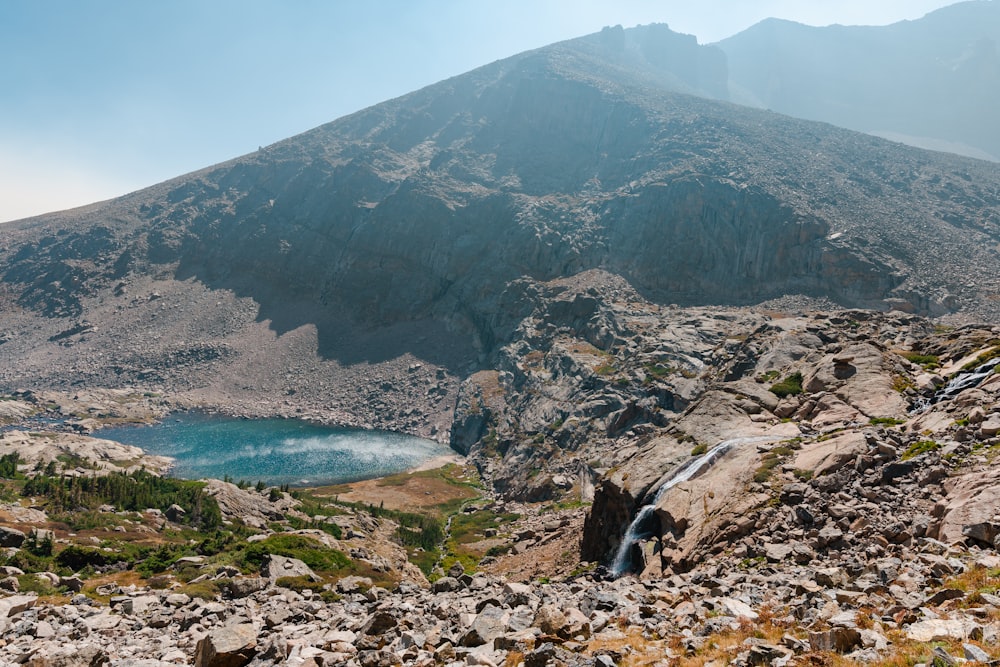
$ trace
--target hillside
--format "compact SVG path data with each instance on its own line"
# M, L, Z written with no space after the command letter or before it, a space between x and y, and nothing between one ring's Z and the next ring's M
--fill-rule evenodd
M731 100L807 119L817 120L934 150L947 151L995 161L1000 160L1000 134L991 111L1000 103L1000 4L993 0L972 0L937 10L918 20L904 21L884 27L844 26L813 27L771 18L717 44L728 56Z
M65 382L68 367L86 384L135 383L146 370L185 391L205 385L198 368L246 362L247 346L292 344L294 336L311 336L319 358L345 366L389 361L407 354L452 370L485 363L530 308L519 280L546 281L597 267L620 276L659 304L749 304L791 293L826 298L845 306L900 309L996 320L1000 315L1000 261L995 250L1000 230L1000 167L909 148L835 128L676 93L673 71L635 56L634 43L651 34L701 49L661 28L613 30L523 54L368 109L249 155L105 203L3 226L2 258L4 384ZM114 370L91 363L100 350L114 352ZM183 377L170 378L170 359L186 359ZM82 343L66 332L90 325Z
M656 27L613 29L510 58L341 119L250 154L112 201L0 226L0 542L0 660L32 665L446 665L789 664L992 659L1000 632L1000 521L996 516L1000 442L1000 165L911 148L855 132L705 98L724 96L725 64L718 50ZM153 420L188 407L406 431L450 443L467 465L308 492L224 481L179 481L155 474L164 463L99 439L104 425Z

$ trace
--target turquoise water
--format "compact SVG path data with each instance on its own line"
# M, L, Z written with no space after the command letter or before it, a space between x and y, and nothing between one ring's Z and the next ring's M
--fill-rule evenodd
M435 457L453 453L447 446L425 439L389 432L331 428L296 420L244 420L194 413L169 416L163 423L147 426L108 428L96 432L93 436L140 447L147 453L172 457L176 462L169 474L188 479L231 477L235 481L244 480L251 483L261 480L270 485L288 484L294 486L333 484L376 477L400 472Z

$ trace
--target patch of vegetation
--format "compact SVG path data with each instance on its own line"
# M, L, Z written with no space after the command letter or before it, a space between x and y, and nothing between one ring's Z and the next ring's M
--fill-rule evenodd
M938 355L928 354L922 354L915 352L906 352L901 355L909 361L917 364L928 370L937 369L940 365L940 361Z
M814 471L806 469L795 469L792 473L795 478L801 482L805 482L811 480L814 474Z
M474 512L463 512L454 516L452 520L450 533L445 544L445 554L441 564L446 570L453 562L460 562L467 571L474 571L486 553L469 545L484 540L484 534L487 529L498 529L504 524L517 520L521 516L514 513L507 513L499 514L490 510L480 509Z
M974 370L987 362L1000 357L1000 345L992 349L978 355L975 360L969 362L964 365L961 370L966 372ZM991 343L1000 343L1000 341L991 341Z
M708 445L704 443L699 443L692 448L690 454L692 457L701 455L706 453L708 449Z
M911 378L897 374L893 376L892 388L899 393L903 393L916 387L915 383Z
M874 417L869 420L869 425L876 426L896 426L905 423L905 420L891 417Z
M769 481L774 471L795 449L794 445L779 445L762 454L761 459L761 464L755 472L752 479L757 483L763 483Z
M324 546L313 538L302 535L284 533L269 536L264 540L247 545L243 550L241 559L245 566L253 570L259 570L267 554L280 555L301 560L317 573L338 571L351 566L351 560L341 551Z
M780 398L801 394L803 390L802 387L803 375L799 372L795 372L779 382L774 384L770 387L770 391Z
M18 453L14 452L0 456L0 478L9 479L21 479L25 476L17 471L21 461Z
M94 510L102 505L109 504L123 510L139 511L149 508L157 508L164 512L172 505L176 504L185 510L184 523L205 530L213 530L222 524L221 512L216 501L204 491L205 483L160 477L143 470L127 473L115 472L101 476L62 476L56 477L43 473L37 475L26 482L22 492L24 496L40 496L46 498L53 510L76 511L82 508Z
M594 373L600 376L608 376L614 374L617 370L614 364L609 362L605 362L598 365L593 368Z
M905 450L901 456L901 460L906 460L911 459L922 454L940 449L941 445L935 441L931 440L921 440L912 444Z
M770 370L760 375L756 378L757 382L761 383L772 382L777 379L780 374L778 370Z
M514 545L508 544L502 545L495 545L486 550L485 557L498 557L506 554L510 552L513 546Z
M55 558L56 563L74 572L84 569L86 567L102 566L108 563L108 555L104 552L100 550L76 545L69 545L57 554Z
M653 379L662 379L667 377L675 372L674 368L661 362L654 363L652 362L647 362L643 367L648 378Z

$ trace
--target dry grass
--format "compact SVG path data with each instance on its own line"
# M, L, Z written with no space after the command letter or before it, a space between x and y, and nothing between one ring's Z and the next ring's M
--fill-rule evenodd
M664 658L667 641L651 639L644 636L642 632L634 628L629 628L621 638L596 638L589 643L587 653L592 654L602 650L612 651L623 655L623 659L619 664L623 667L644 667L660 663Z
M969 593L985 593L996 594L1000 589L1000 569L992 569L975 566L960 574L948 579L945 583L945 588L953 588Z

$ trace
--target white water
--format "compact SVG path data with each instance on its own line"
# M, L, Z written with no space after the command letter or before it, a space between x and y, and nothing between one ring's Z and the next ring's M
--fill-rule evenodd
M620 577L631 564L630 554L633 545L640 540L650 536L650 532L644 529L644 525L667 491L676 485L694 478L709 468L720 458L733 448L739 444L772 441L780 439L772 436L758 436L731 439L723 441L701 456L687 461L676 468L673 472L660 486L651 502L641 507L626 531L611 566L613 576Z
M935 393L933 397L920 401L911 411L911 415L923 412L940 401L951 398L964 390L978 385L993 372L995 368L1000 362L1000 358L995 358L981 365L972 371L957 374L942 388Z

